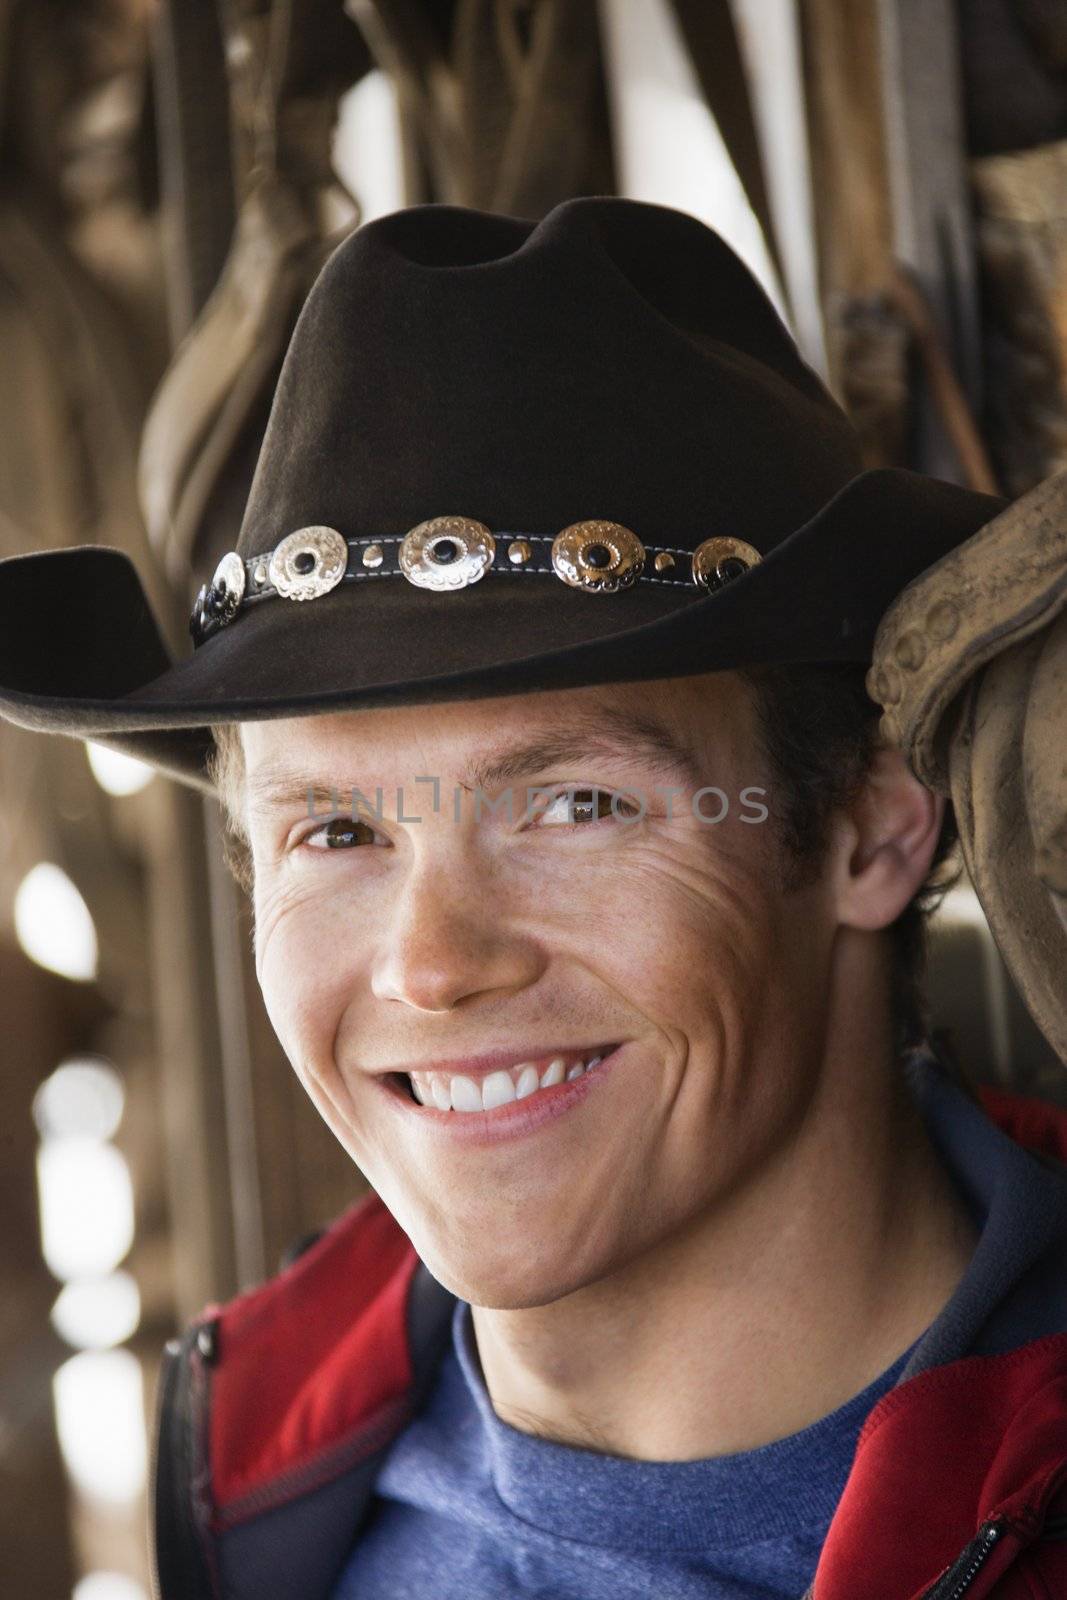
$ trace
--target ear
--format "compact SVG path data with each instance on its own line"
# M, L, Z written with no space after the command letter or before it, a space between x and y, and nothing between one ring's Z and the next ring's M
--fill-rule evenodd
M833 877L839 923L859 929L877 930L888 926L899 916L925 880L939 838L945 802L916 779L900 750L882 746L877 752L860 793L841 819L834 852Z

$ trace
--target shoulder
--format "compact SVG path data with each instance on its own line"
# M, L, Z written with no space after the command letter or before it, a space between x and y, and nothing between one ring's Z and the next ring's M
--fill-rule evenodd
M419 1263L413 1246L377 1195L370 1194L348 1210L274 1278L205 1314L211 1328L212 1436L216 1446L226 1440L227 1450L213 1453L229 1482L215 1485L224 1496L244 1482L267 1474L288 1439L316 1440L321 1445L375 1413L410 1387L411 1377L405 1315L408 1290Z
M408 1405L416 1375L412 1348L411 1307L424 1301L426 1272L409 1240L377 1195L370 1194L344 1213L275 1277L224 1304L207 1306L181 1343L187 1359L198 1369L205 1395L204 1420L215 1505L233 1504L284 1472L383 1422L394 1412ZM438 1299L453 1300L438 1284Z
M160 1594L185 1600L220 1592L214 1573L234 1561L244 1573L253 1557L274 1575L278 1554L276 1518L285 1519L284 1547L293 1550L307 1587L310 1527L313 1523L318 1553L336 1484L346 1484L344 1526L369 1493L375 1463L408 1419L431 1380L447 1338L455 1298L434 1280L383 1203L372 1194L345 1212L272 1279L222 1305L209 1305L167 1349L158 1392L152 1491L154 1556Z
M977 1090L979 1101L988 1116L1015 1142L1031 1152L1055 1163L1067 1164L1067 1108L1043 1099L1025 1095L983 1084Z

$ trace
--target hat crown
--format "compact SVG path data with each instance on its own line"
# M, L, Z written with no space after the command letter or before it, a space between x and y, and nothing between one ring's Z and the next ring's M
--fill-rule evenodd
M450 206L418 205L357 228L331 255L308 296L287 353L238 542L242 556L268 549L293 529L326 523L349 537L397 534L436 515L468 515L497 530L548 534L582 519L606 518L633 528L644 541L694 547L711 535L740 536L765 551L793 531L861 470L857 435L796 347L759 283L715 231L679 211L635 201L590 196L565 202L538 223Z

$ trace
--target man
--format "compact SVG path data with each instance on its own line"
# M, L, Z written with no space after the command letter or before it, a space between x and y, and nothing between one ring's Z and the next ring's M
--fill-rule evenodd
M160 1591L178 1597L714 1596L1017 1597L1067 1593L1067 1118L1004 1095L977 1102L915 1037L914 954L924 886L952 836L940 803L878 739L861 681L877 619L905 582L1003 510L1001 503L903 472L862 473L851 428L797 353L761 290L715 234L677 213L623 201L580 199L538 224L430 206L370 223L335 253L307 302L286 361L240 539L196 600L192 656L169 663L126 564L97 552L23 558L0 565L0 612L17 638L0 663L4 713L37 727L102 735L223 796L254 905L256 968L272 1022L308 1094L375 1189L274 1281L206 1314L172 1351L162 1387L155 1498ZM77 619L57 658L27 625L47 581Z

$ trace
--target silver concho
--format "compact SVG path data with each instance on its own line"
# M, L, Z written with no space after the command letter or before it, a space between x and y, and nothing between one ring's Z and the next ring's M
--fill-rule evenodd
M437 591L452 591L477 582L492 565L496 547L494 537L486 526L472 519L458 516L442 516L424 522L411 529L403 538L398 549L399 565L405 577L414 585Z
M212 577L211 586L219 597L216 603L216 615L221 623L228 623L236 615L245 592L246 582L246 571L244 562L236 551L229 551L219 562Z
M708 538L697 547L692 556L692 579L695 584L714 592L761 561L760 553L742 540L726 536Z
M342 580L348 561L348 543L337 530L324 526L310 526L296 531L284 537L274 549L269 562L269 578L278 593L289 599L301 601L313 599L331 591Z
M594 520L576 523L562 530L553 541L551 552L553 570L569 585L590 592L613 592L630 586L640 573L645 561L645 547L631 530L614 522Z

